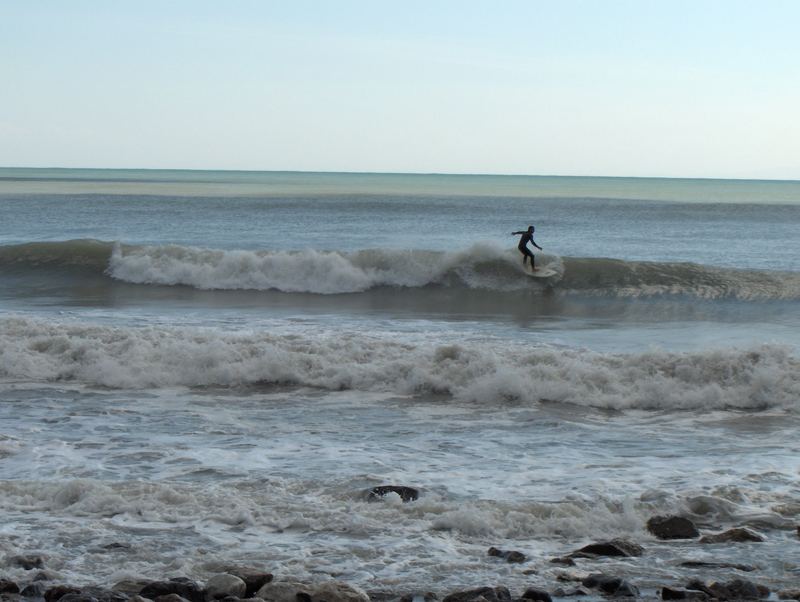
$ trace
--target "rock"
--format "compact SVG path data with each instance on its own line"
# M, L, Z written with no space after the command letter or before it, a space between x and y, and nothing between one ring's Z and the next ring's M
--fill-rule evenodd
M66 594L58 599L64 602L99 602L98 599L86 593L82 592L77 592L75 593L70 593Z
M698 542L704 544L723 543L727 543L731 542L735 543L746 542L762 542L766 540L765 537L754 531L745 527L736 527L720 533L705 535Z
M680 563L680 566L691 568L730 568L746 572L750 572L755 570L754 566L733 563L705 561L685 561Z
M185 578L175 578L168 581L162 581L152 582L148 584L139 591L140 596L154 600L161 596L166 596L170 594L175 594L191 602L204 602L205 597L202 589L197 583Z
M15 594L20 592L19 586L15 582L5 579L0 579L0 593L8 593Z
M549 563L570 566L575 566L576 564L573 558L567 557L557 557L551 559Z
M630 557L641 556L645 550L640 545L623 539L614 539L609 541L590 544L568 555L572 557L602 556L623 557Z
M682 589L678 588L662 587L661 590L661 600L708 600L708 595L702 591Z
M791 589L789 590L782 590L777 593L779 599L784 600L800 600L800 589Z
M647 527L648 531L660 539L692 539L698 537L700 534L693 522L691 520L677 516L656 516L649 519L647 523Z
M522 552L516 551L504 551L494 547L490 547L488 551L488 555L498 557L504 558L507 562L512 563L520 563L526 561L526 556Z
M152 602L152 601L137 594L134 594L128 598L128 602Z
M582 581L583 586L594 589L598 589L605 594L617 597L636 597L640 594L637 587L621 578L608 576L601 574L591 574Z
M80 593L80 589L76 587L65 585L57 585L46 590L43 596L46 602L54 602L61 599L65 595L75 593Z
M258 591L256 596L268 602L310 602L313 590L311 586L300 582L292 581L272 581L262 586Z
M154 602L189 602L187 599L177 594L172 593L158 596L154 599Z
M406 594L402 596L399 600L399 602L414 602L415 598L419 602L434 602L439 599L436 594L431 592L426 592L424 593L410 594ZM370 601L375 602L374 598L370 593ZM389 596L393 598L395 596Z
M7 562L8 566L20 567L26 570L30 570L44 567L44 557L40 555L16 555L8 559Z
M377 501L388 493L392 492L398 494L404 503L418 500L419 494L419 490L405 486L386 485L374 487L366 492L366 497L368 501Z
M211 600L215 600L224 598L228 596L233 596L239 598L244 596L247 588L245 583L240 577L224 573L212 576L206 583L205 592L206 599Z
M246 584L245 598L252 598L258 590L266 584L273 580L273 574L255 568L241 567L235 567L226 570L226 572L239 578Z
M361 589L343 582L335 581L329 581L322 584L315 589L312 595L312 602L370 602L369 596Z
M40 570L32 576L32 581L49 581L55 579L57 575L51 571L45 570Z
M710 597L720 600L752 600L766 598L770 595L769 589L765 587L746 580L739 579L728 582L715 582L708 585L696 579L691 581L686 585L687 589L702 591Z
M43 598L48 588L47 584L41 581L34 581L23 588L20 593L21 596L27 598Z
M545 602L552 602L551 595L546 591L534 588L528 588L522 595L523 600L524 599Z
M443 598L442 602L469 602L483 598L489 602L511 602L511 596L509 590L503 586L485 587L451 593Z
M139 580L132 579L128 580L123 580L116 583L111 587L112 590L126 594L130 596L137 594L146 586L151 582L147 580Z
M586 596L590 595L590 591L582 587L574 588L569 590L565 590L562 588L558 588L554 590L553 595L560 598L561 597Z

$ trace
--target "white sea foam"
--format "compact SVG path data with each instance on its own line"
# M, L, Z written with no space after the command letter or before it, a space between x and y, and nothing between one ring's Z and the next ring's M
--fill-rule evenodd
M512 346L488 338L464 344L447 344L424 337L410 338L391 333L369 334L340 330L283 334L260 332L229 334L213 329L112 327L14 317L0 320L0 375L5 378L40 382L69 381L119 388L220 385L233 386L268 383L316 387L328 390L348 389L403 394L446 394L460 400L486 403L551 401L606 408L689 409L781 407L794 410L800 408L800 363L785 346L766 345L745 349L720 349L689 353L659 352L613 354L535 346Z

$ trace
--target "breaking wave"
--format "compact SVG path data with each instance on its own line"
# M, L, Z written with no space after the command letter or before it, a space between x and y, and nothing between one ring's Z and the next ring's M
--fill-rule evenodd
M405 395L445 395L463 401L489 403L550 401L602 408L658 410L800 408L800 363L785 346L772 345L678 353L662 351L630 354L614 354L536 346L512 346L492 338L463 344L390 333L375 335L345 331L275 333L269 332L225 333L214 329L147 327L115 327L14 317L0 320L0 378L36 382L73 382L116 388L154 388L174 386L240 386L274 384L320 388L324 390L354 390Z
M727 298L747 300L800 299L800 273L725 268L688 263L632 261L607 258L564 258L543 254L537 255L537 266L553 268L554 276L535 280L524 275L517 251L486 244L478 244L453 252L422 250L370 249L351 252L303 250L299 251L266 251L210 249L176 245L134 246L91 240L43 242L0 247L0 270L28 270L80 268L127 283L151 285L180 285L206 290L274 290L293 293L335 294L358 293L381 287L415 288L433 286L460 287L504 292L542 289L617 297L668 295L688 295L708 299Z

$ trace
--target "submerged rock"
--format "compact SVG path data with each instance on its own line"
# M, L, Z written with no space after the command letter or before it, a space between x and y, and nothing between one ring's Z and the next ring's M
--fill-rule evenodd
M40 555L16 555L7 559L7 566L20 567L26 570L39 569L44 567L44 557Z
M573 558L568 557L560 557L552 558L549 562L553 564L557 564L567 566L575 566L576 564Z
M394 493L398 494L404 503L415 501L419 498L419 491L411 487L391 485L376 486L366 492L366 497L368 501L376 501L380 499L388 493Z
M720 533L705 535L698 542L703 544L722 543L760 542L764 542L766 538L758 533L746 527L736 527Z
M700 591L706 594L710 597L720 600L751 600L765 598L770 596L770 590L764 586L746 580L738 579L727 582L715 582L708 584L695 579L690 581L685 588Z
M322 584L315 588L312 595L312 602L370 602L370 598L364 591L359 588L340 581L330 581Z
M15 594L20 592L20 588L15 582L5 579L0 579L0 593L6 593Z
M504 559L510 563L520 563L526 561L526 556L522 552L516 551L505 551L494 547L490 547L488 551L488 556L499 557Z
M608 541L590 544L568 555L572 557L611 556L612 557L632 557L641 556L644 552L644 548L636 543L622 539L615 539Z
M680 563L680 566L691 568L730 568L746 572L750 572L755 570L755 567L748 565L724 562L704 561L685 561Z
M784 600L800 600L800 589L790 589L788 590L782 590L777 593L779 599Z
M660 539L692 539L698 537L700 534L693 522L691 520L678 516L656 516L649 519L647 523L647 527L648 531Z
M637 597L639 593L638 587L619 577L608 576L603 574L591 574L582 581L583 586L594 589L598 589L607 595L618 597Z
M702 591L694 590L690 590L678 588L664 587L661 588L661 600L708 600L709 596Z
M65 595L73 593L81 593L79 588L67 585L57 585L46 590L43 596L46 602L54 602L61 599Z

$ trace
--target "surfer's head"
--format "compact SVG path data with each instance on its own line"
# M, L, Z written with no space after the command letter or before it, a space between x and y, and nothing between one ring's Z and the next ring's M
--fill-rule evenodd
M532 225L531 224L528 228L529 233L530 232L534 232L535 231L535 227Z

